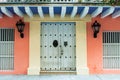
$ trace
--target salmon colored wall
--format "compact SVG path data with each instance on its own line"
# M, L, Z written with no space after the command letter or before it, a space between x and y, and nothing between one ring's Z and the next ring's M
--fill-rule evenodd
M29 59L28 60L29 56L29 24L28 23L24 23L27 25L25 25L24 34L24 38L23 39L21 38L20 37L19 31L18 33L15 23L16 25L16 23L20 18L16 16L15 16L12 18L10 18L6 16L4 16L4 17L0 19L0 29L1 27L6 28L14 28L15 30L15 35L14 50L14 70L12 71L4 71L6 72L0 71L0 74L27 74L28 63Z
M92 20L92 21L87 23L87 50L88 62L88 66L90 70L90 74L105 74L103 73L107 74L111 74L116 73L114 74L120 73L120 70L110 70L108 69L106 70L102 68L102 53L103 55L102 50L102 32L105 31L120 31L120 18L112 19L112 18L111 16L105 17L107 18L101 19L99 16L93 19ZM91 28L91 23L92 23L96 20L101 24L101 28L99 34L98 32L98 36L97 38L93 38L93 32Z

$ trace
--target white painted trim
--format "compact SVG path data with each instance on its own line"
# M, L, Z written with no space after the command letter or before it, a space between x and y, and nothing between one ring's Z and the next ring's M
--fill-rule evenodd
M113 14L112 13L112 18L116 18L120 16L120 10L118 11Z
M78 7L76 6L74 6L71 14L71 18L74 18L75 14L76 15Z
M43 13L42 8L43 7L39 6L36 8L38 9L38 13L41 18L44 18L44 14Z
M62 6L61 14L61 18L64 18L66 13L66 6Z
M25 11L29 17L33 17L33 14L29 6L25 6Z
M114 7L110 7L110 8L106 10L106 11L101 14L101 18L104 18L108 16L114 12L115 8Z
M13 15L7 8L2 6L1 9L2 12L9 17L11 17L12 19Z
M80 15L81 20L83 18L88 14L89 8L88 6L85 6L84 9Z
M23 17L23 12L19 10L21 9L18 8L18 6L14 6L13 9L16 14L21 17Z
M102 12L103 8L104 7L101 6L97 7L97 8L91 15L93 18L97 16Z
M54 18L54 7L53 6L49 6L49 14L51 18Z

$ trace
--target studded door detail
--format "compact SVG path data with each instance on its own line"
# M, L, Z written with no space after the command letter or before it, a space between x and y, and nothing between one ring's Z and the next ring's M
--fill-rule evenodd
M41 35L40 33L41 39L41 46L40 44L41 52L40 61L41 71L75 71L76 69L76 58L75 51L76 45L75 40L76 36L75 31L75 23L73 22L45 22L41 23Z

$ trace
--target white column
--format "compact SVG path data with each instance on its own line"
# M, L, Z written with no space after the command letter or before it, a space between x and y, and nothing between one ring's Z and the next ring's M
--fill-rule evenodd
M86 33L87 35L86 30L86 21L77 21L76 24L76 66L77 74L89 74L89 70L87 66L87 44Z
M38 21L31 21L30 24L30 31L29 29L30 33L30 38L29 45L30 43L29 54L29 62L28 75L39 75L40 73L40 30L41 32L40 27L40 22Z

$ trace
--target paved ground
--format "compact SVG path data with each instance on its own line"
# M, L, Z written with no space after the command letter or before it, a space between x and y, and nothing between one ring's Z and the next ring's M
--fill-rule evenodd
M35 76L20 75L0 75L0 80L120 80L120 75L49 75Z

